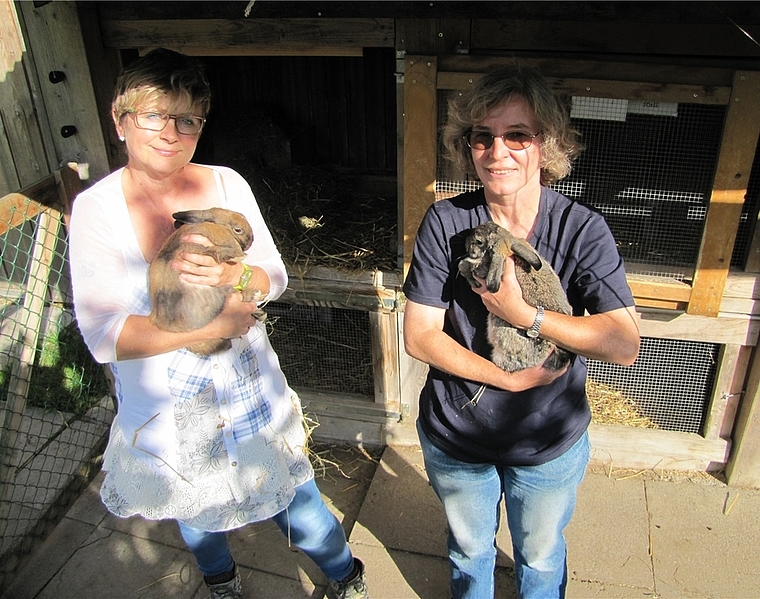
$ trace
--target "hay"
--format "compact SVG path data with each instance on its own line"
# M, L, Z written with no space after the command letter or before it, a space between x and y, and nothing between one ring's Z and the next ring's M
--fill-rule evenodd
M638 408L634 400L610 386L588 379L586 387L587 394L592 414L592 422L599 424L618 425L641 428L655 429L659 427L646 416L639 413Z
M305 270L318 266L331 268L350 273L378 270L393 271L397 269L397 210L396 199L357 191L351 179L310 167L292 166L286 170L276 169L258 169L254 172L243 173L253 189L264 217L286 264Z

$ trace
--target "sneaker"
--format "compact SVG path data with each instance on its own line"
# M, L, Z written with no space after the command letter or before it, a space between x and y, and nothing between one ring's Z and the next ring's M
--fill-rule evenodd
M335 599L369 599L365 576L365 570L364 565L358 558L354 558L355 565L358 569L358 573L352 578L348 580L338 581L330 581L329 586L333 593Z
M244 599L242 589L241 579L236 567L234 572L234 576L231 581L215 584L209 584L207 581L206 584L211 593L205 599Z

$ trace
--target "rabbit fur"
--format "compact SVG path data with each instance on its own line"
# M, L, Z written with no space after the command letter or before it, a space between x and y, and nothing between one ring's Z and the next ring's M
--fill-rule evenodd
M242 260L253 241L253 232L246 218L240 213L221 208L213 208L205 210L193 210L173 213L175 231L163 244L149 267L149 285L152 310L149 320L160 329L176 332L186 332L203 327L221 313L228 295L233 292L233 286L214 286L193 284L182 281L178 272L171 267L172 262L181 259L179 254L187 252L210 256L218 263ZM204 356L223 351L232 346L229 338L201 342L187 347L192 352ZM211 242L211 246L186 242L182 238L190 233L204 236ZM243 293L243 301L259 301L261 293L247 288ZM253 315L260 321L264 321L267 315L259 308Z
M482 286L473 275L483 279L489 292L494 293L499 290L505 261L510 255L515 257L516 276L526 302L533 306L541 305L547 310L570 315L572 311L559 279L551 267L526 240L517 238L495 222L487 222L476 227L466 239L467 255L459 261L458 269L472 287ZM527 333L489 312L487 326L488 339L492 347L492 361L505 371L512 372L543 364L545 368L556 371L565 367L573 357L572 353L545 339L527 337Z

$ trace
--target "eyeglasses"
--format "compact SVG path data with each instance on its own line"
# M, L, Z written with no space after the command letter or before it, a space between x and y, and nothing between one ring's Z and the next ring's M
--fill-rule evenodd
M139 128L154 131L163 131L170 120L174 120L177 132L182 135L197 135L201 132L206 121L204 118L191 115L171 115L148 111L131 113L134 117L135 125Z
M542 134L543 130L533 134L521 131L510 131L497 136L485 131L470 131L463 136L468 146L473 149L480 150L485 150L490 149L493 145L495 137L500 137L504 142L507 148L511 150L522 150L526 149L533 143L533 139Z

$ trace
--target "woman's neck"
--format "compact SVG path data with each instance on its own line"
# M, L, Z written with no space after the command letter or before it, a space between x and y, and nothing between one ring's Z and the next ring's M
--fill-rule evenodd
M538 215L540 203L540 191L536 194L522 194L506 197L502 196L496 197L490 197L486 193L486 201L493 221L510 231L516 237L528 239L532 232Z

